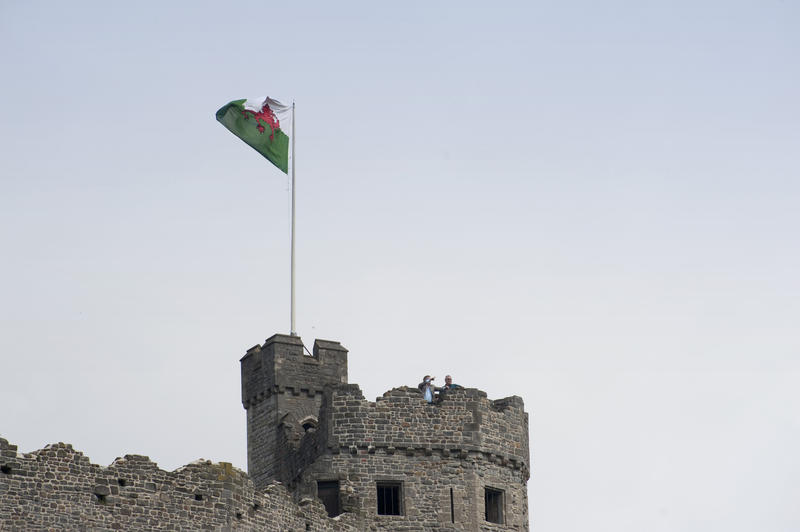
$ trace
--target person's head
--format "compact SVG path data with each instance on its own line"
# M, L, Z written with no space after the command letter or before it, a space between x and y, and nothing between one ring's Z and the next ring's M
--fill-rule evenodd
M431 376L429 375L425 375L423 378L423 382L427 382L431 380Z
M445 383L449 385L450 384L452 384L452 377L450 375L446 375L445 379Z

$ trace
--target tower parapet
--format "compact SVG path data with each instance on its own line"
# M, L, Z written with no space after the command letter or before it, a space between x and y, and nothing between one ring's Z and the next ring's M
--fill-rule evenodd
M321 393L326 384L347 384L347 351L339 342L316 340L312 355L305 354L302 340L296 336L276 334L266 340L263 345L257 345L249 349L241 360L242 388L242 401L245 408L275 393L289 392L306 393L310 391Z
M485 460L502 464L523 471L525 481L529 475L528 420L521 397L514 396L494 401L488 399L485 392L472 388L457 389L447 393L437 404L427 404L417 389L406 387L395 388L385 393L374 402L365 401L357 385L334 388L331 409L323 413L333 421L328 447L344 449L365 449L369 452L400 452L407 455L436 452L465 457L470 453L480 453Z

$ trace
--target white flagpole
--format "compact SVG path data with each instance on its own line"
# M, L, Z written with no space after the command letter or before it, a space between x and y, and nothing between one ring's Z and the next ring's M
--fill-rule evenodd
M292 111L292 145L291 149L292 163L291 209L291 287L290 324L290 336L297 336L295 326L295 164L296 166L295 151L296 125L295 118L295 104L293 100Z

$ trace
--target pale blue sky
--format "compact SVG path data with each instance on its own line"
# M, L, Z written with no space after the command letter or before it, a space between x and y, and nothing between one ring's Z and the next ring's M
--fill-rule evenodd
M2 0L0 10L3 119L0 123L0 434L27 452L56 441L71 442L101 466L126 453L146 454L168 470L202 457L246 468L245 420L239 399L239 356L275 332L288 332L289 233L288 180L214 120L214 111L230 99L266 95L297 103L298 332L309 345L318 337L340 341L350 349L350 377L370 398L429 373L486 390L492 398L520 394L530 414L534 472L529 485L533 529L545 531L787 531L800 529L800 361L800 248L800 124L800 6L778 1L444 3L313 3L287 8L284 3L30 2Z

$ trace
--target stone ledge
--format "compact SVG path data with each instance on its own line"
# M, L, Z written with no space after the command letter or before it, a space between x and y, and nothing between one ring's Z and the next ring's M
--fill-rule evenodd
M275 394L287 394L296 396L303 395L310 397L323 394L325 390L318 388L296 387L277 384L270 388L265 389L247 399L242 401L243 407L246 409L263 401Z
M392 455L401 454L408 457L421 456L429 457L436 455L442 458L457 460L469 459L480 460L513 470L529 471L526 463L518 458L510 455L484 450L474 445L466 445L458 446L448 445L440 446L434 445L423 447L416 443L395 442L390 445L373 442L369 443L352 443L344 445L330 445L327 450L332 454L362 455L366 454L373 455L377 454Z

